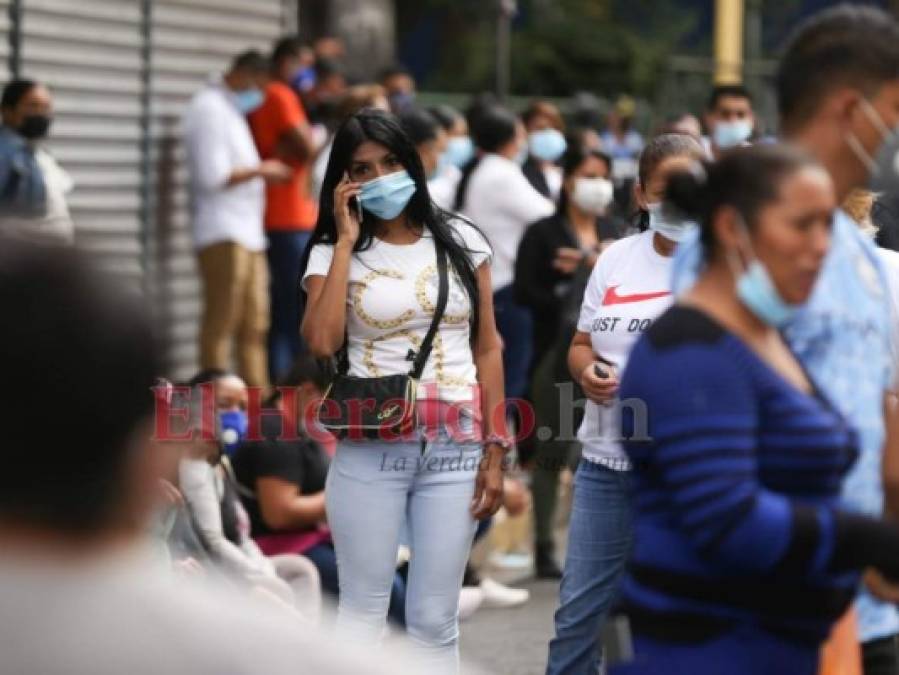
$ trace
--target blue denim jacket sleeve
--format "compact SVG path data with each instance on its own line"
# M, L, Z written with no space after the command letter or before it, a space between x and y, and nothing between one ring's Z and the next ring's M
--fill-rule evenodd
M6 127L0 126L0 208L7 212L25 215L41 215L46 209L46 189L43 174L39 166L33 149L17 134Z

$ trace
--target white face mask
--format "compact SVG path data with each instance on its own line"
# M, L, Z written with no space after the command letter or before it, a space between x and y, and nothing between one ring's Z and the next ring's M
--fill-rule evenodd
M612 182L605 178L592 178L580 177L575 179L574 186L571 195L571 200L580 210L593 215L600 215L605 212L614 197L614 188Z

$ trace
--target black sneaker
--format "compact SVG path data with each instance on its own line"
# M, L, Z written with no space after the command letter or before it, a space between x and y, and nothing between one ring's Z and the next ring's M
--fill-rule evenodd
M536 577L539 579L561 579L562 572L555 560L552 547L538 546L535 552L535 559Z

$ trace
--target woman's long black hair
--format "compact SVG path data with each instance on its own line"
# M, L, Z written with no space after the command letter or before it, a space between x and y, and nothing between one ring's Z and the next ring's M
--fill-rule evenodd
M338 184L349 171L353 155L358 147L367 140L382 145L395 155L416 185L416 189L405 209L409 222L421 225L429 231L436 242L443 246L452 267L466 291L472 308L471 335L472 341L476 338L479 321L479 296L476 274L470 258L470 251L449 221L460 218L437 207L430 198L423 166L415 147L392 114L373 109L364 109L346 120L336 132L321 190L318 219L301 264L301 279L306 270L311 250L318 243L335 244L338 238L333 199L334 191ZM354 252L369 250L374 240L377 218L363 209L360 235L354 247Z

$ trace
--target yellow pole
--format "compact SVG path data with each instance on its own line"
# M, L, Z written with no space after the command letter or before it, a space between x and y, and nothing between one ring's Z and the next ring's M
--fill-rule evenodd
M743 42L744 0L715 0L715 32L714 36L715 70L714 80L716 84L734 84L742 82Z

